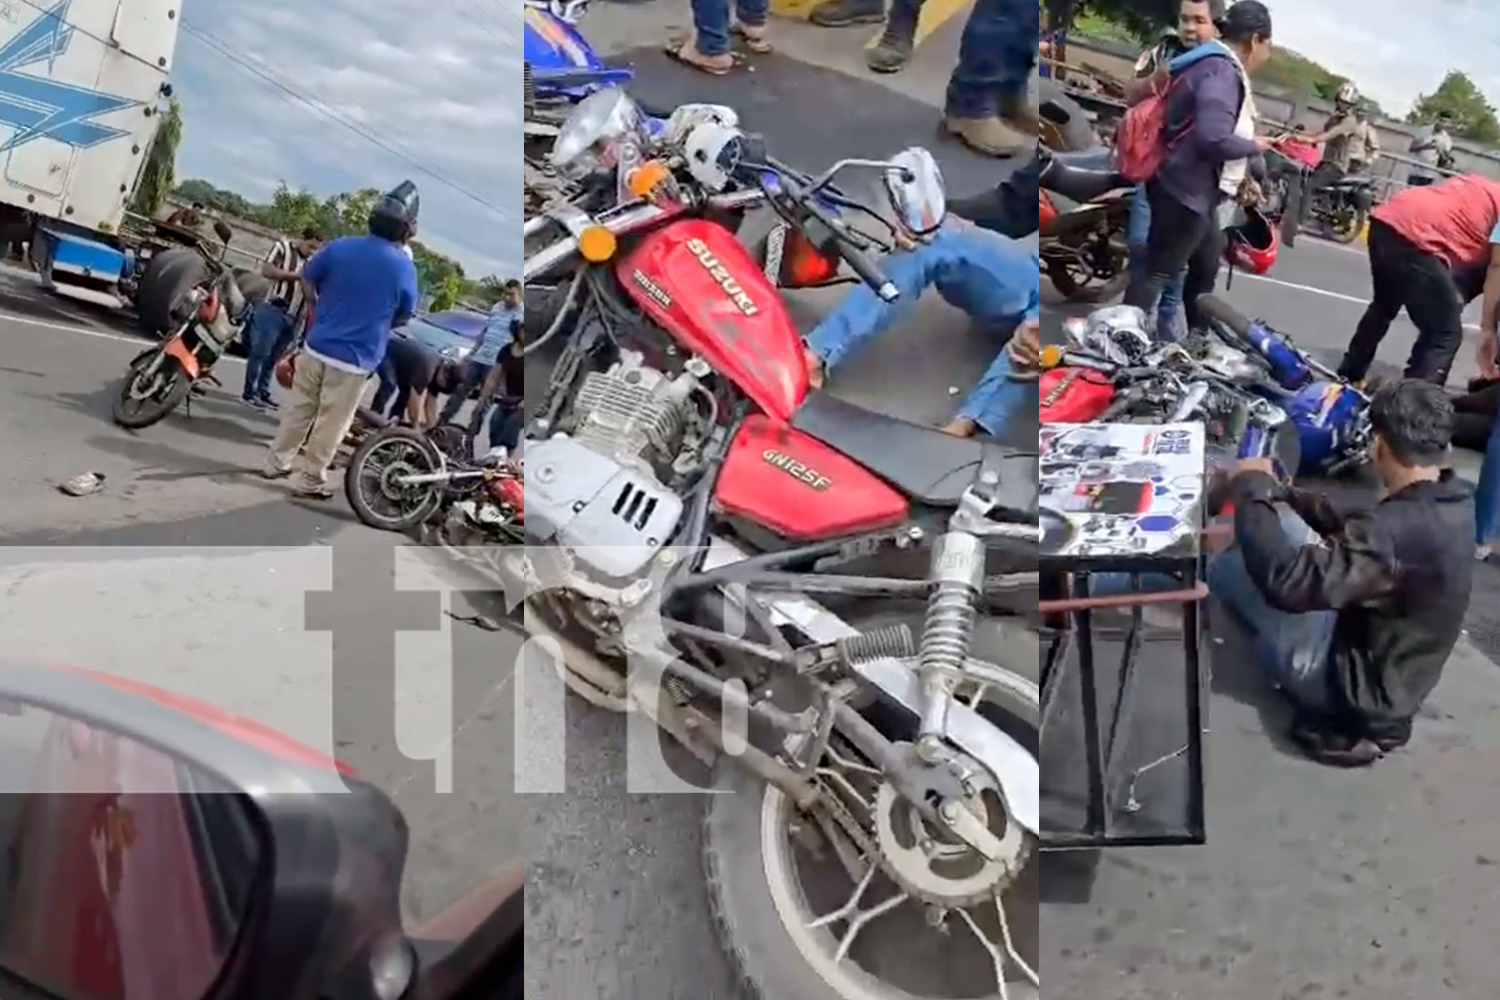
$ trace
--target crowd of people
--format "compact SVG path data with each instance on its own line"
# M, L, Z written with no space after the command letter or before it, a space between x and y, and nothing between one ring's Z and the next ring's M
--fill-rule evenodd
M520 445L524 391L524 317L519 282L507 284L468 356L451 360L402 331L417 313L419 298L417 271L409 243L416 233L420 202L415 186L407 181L383 197L372 211L367 234L325 241L321 232L309 227L291 249L290 259L264 264L261 274L274 284L270 296L254 305L243 332L249 357L241 396L246 405L260 411L280 411L280 422L261 473L267 480L291 479L293 495L321 500L332 496L327 474L372 385L376 386L369 408L376 422L396 421L421 430L452 422L470 397L478 397L467 427L467 439L478 440L489 412L489 447L514 452ZM285 405L274 399L271 381L279 365L290 369Z

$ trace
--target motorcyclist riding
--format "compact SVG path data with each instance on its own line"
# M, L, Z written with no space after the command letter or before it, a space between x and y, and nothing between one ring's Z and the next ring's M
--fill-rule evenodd
M1296 214L1299 227L1307 225L1317 193L1351 173L1351 162L1365 155L1365 128L1359 117L1360 94L1354 84L1346 82L1336 92L1334 112L1326 122L1322 131L1305 137L1304 141L1315 144L1325 144L1322 160L1302 186Z
M944 216L941 181L930 155L920 149L902 154L910 168L905 178L897 171L887 172L886 183L901 224L902 246L883 260L884 275L900 290L900 299L888 304L866 285L856 286L805 339L809 378L815 387L854 350L889 327L909 303L914 303L929 286L1000 342L1001 350L945 431L964 438L979 432L1000 435L1012 414L1029 400L1030 381L1035 381L1039 339L1038 256L1016 241L958 218Z

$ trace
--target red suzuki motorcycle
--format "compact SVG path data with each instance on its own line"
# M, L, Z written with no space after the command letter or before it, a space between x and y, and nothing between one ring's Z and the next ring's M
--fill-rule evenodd
M868 921L839 924L808 893L809 844L841 872L845 913L855 914L877 873L897 886L883 907L907 904L955 930L948 944L993 967L984 991L1033 1000L1039 996L1035 942L1039 708L1036 675L1037 459L988 441L956 439L810 390L801 339L771 279L720 218L766 206L792 229L789 271L826 277L842 263L887 300L897 294L869 253L877 244L847 220L884 217L833 184L847 168L907 172L902 162L847 161L814 178L770 159L755 138L710 122L656 153L657 194L596 216L552 210L557 240L525 261L526 282L574 270L558 323L527 350L565 333L568 341L526 435L526 552L513 554L510 580L525 596L526 631L557 643L570 686L593 703L644 714L718 769L719 795L710 796L704 850L714 909L726 948L757 995L792 1000L947 997L943 970L889 969L854 944ZM588 104L627 98L593 95L574 112L583 135L558 140L614 165L619 142L636 135L627 109ZM970 650L977 615L994 616L1007 637L1005 663L986 662ZM980 924L959 918L958 911L988 910ZM942 220L940 194L928 221Z

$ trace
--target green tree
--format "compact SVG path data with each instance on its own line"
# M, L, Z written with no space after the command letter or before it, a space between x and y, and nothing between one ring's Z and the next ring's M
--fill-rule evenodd
M1407 118L1408 123L1425 125L1434 123L1440 115L1447 114L1452 120L1451 132L1456 136L1489 146L1500 144L1500 122L1497 118L1496 109L1467 75L1457 70L1450 70L1445 76L1435 91L1419 97Z
M153 219L160 214L175 183L175 160L181 140L183 125L180 104L170 96L158 110L160 119L128 209L134 214Z
M1078 0L1069 4L1063 0L1055 4L1056 11L1048 10L1050 25L1054 16L1063 17L1068 6L1072 6L1071 15L1066 23L1070 23L1079 17L1086 16L1113 24L1125 30L1134 40L1145 44L1155 39L1166 29L1176 25L1181 0Z

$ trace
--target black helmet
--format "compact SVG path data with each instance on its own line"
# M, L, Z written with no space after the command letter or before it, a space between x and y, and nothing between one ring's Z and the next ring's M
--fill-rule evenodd
M384 195L372 209L368 221L369 231L373 234L402 244L416 234L420 207L420 197L414 181L406 180Z

